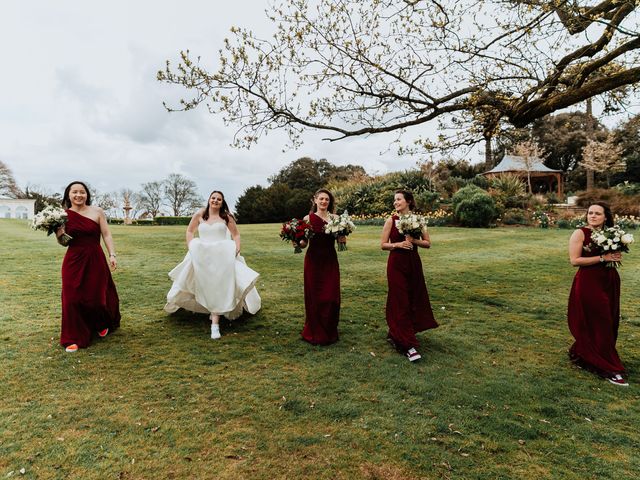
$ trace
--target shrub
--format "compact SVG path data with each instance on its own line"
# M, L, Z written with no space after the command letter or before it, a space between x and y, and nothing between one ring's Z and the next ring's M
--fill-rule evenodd
M182 216L178 217L174 216L159 216L154 218L154 222L158 225L188 225L191 219L191 216Z
M449 212L442 209L440 209L428 213L424 215L428 220L428 226L447 226L452 224L453 220L453 215Z
M631 183L627 181L619 184L613 187L621 193L625 195L640 195L640 183Z
M421 191L414 195L416 203L417 209L424 212L436 210L439 206L440 196L437 192L429 191Z
M511 173L507 173L492 179L490 184L492 188L502 193L506 197L517 197L525 194L525 185L519 176Z
M496 218L498 213L493 198L485 191L474 185L469 185L458 190L453 197L453 205L454 217L461 225L471 227L488 227Z
M578 193L577 205L586 208L595 201L605 201L609 204L614 214L630 216L636 216L640 215L640 194L632 195L625 194L616 188L609 189L595 189Z
M501 216L501 220L504 225L527 225L531 222L527 211L519 208L510 208L505 210Z
M614 215L614 223L620 226L624 230L636 229L640 228L640 218L632 216L624 216Z
M550 213L545 211L541 209L536 209L532 215L532 219L536 222L539 227L547 229L554 224L554 220Z

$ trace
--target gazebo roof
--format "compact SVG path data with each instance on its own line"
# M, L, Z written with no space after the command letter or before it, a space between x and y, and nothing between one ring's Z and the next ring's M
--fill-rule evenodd
M527 170L520 156L505 155L499 164L483 174L496 173L501 173L521 171L525 171ZM531 172L551 173L561 173L563 170L556 170L546 167L540 158L533 158L532 161Z

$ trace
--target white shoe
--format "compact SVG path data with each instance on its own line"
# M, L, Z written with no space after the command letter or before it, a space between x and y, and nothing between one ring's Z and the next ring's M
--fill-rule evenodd
M221 337L220 329L218 324L211 324L211 339L220 339Z
M415 348L411 348L409 349L408 349L405 355L406 355L410 362L413 362L418 360L422 358Z

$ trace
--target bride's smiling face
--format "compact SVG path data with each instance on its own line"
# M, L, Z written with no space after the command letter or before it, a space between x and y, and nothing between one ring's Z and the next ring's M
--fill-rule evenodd
M222 204L224 200L222 196L219 192L213 192L209 198L209 205L212 209L217 210L219 210L222 206Z

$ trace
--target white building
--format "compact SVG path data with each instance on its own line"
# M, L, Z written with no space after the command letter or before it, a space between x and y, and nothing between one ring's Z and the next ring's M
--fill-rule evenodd
M35 199L17 199L0 197L0 219L4 218L25 219L31 219L34 217L35 209Z

